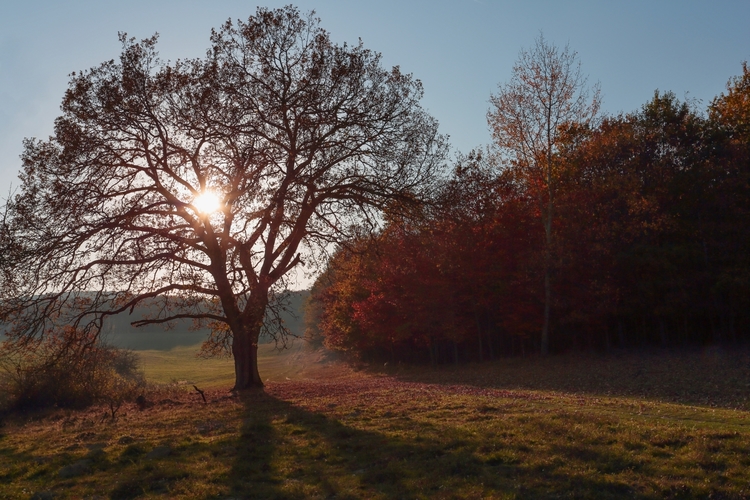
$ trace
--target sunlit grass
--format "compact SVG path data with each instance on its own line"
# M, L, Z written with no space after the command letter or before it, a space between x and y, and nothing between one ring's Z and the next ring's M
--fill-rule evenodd
M32 421L14 420L7 424L0 439L0 498L27 498L34 492L49 491L61 498L103 497L108 498L463 498L739 498L750 496L750 411L662 401L625 395L604 395L583 391L493 386L475 374L489 370L501 376L500 368L474 366L442 371L441 380L419 381L417 375L435 379L432 370L402 370L410 374L370 375L333 367L327 372L315 371L306 363L310 356L301 351L279 355L263 352L266 373L282 381L270 380L265 391L231 397L225 387L207 391L209 403L205 405L198 394L177 388L151 397L155 405L142 411L130 406L116 422L102 418L104 411L70 412L57 411ZM103 445L103 453L93 454L89 472L76 478L60 478L60 469L90 455L97 445ZM170 447L170 456L150 459L148 453L161 444ZM581 374L571 362L567 372L556 375L566 383ZM533 363L540 371L562 365L560 359ZM535 376L544 380L546 371Z
M136 351L148 381L156 383L166 384L180 382L194 384L207 387L230 386L233 382L233 362L231 358L219 358L205 359L197 357L198 346L180 346L167 351L154 350Z
M176 347L168 351L152 350L135 351L139 358L147 379L151 382L162 384L180 383L184 385L196 385L201 388L230 387L234 384L234 366L232 358L212 358L206 359L198 356L200 345ZM289 349L281 350L277 349L274 344L260 344L258 353L259 371L264 381L283 380L298 376L307 366L302 360L301 354L305 348L302 340L296 340Z

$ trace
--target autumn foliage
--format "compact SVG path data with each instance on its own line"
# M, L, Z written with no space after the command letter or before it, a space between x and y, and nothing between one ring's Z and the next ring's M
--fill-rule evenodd
M594 125L563 124L555 157L555 222L550 239L545 234L531 182L520 165L489 152L460 157L428 206L408 216L391 217L385 229L373 236L356 238L339 248L311 291L311 321L328 346L369 360L449 363L539 352L544 302L544 274L549 269L552 289L550 352L574 349L599 350L644 346L670 347L721 343L734 345L750 341L750 71L745 63L742 75L730 80L726 93L716 97L705 112L691 102L681 102L671 92L658 93L637 112L605 117Z

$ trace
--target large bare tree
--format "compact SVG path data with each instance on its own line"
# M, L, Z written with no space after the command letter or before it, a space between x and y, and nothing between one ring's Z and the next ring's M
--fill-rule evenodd
M361 225L378 226L380 209L419 201L442 163L447 147L434 119L421 109L422 84L397 68L382 69L379 55L359 45L335 45L312 12L306 16L291 6L274 10L260 8L245 22L228 22L211 35L211 46L205 58L163 63L156 52L156 37L138 42L121 34L123 49L120 59L71 76L53 136L46 141L26 140L20 190L6 205L2 233L1 313L10 326L9 337L18 341L41 336L63 323L97 333L104 318L147 302L154 315L136 324L164 323L187 317L213 326L212 344L230 349L235 361L235 390L263 386L257 367L257 344L274 290L282 289L289 274Z
M577 54L567 46L562 49L548 43L541 33L530 50L522 50L514 66L510 82L500 85L497 93L490 97L491 106L487 118L495 143L512 162L514 166L524 172L528 187L535 193L538 202L544 234L544 313L541 337L541 354L546 355L549 350L550 309L552 300L551 283L553 228L556 183L560 166L555 161L564 127L573 125L588 126L598 113L600 102L600 94L598 84L589 90L586 76L582 74Z

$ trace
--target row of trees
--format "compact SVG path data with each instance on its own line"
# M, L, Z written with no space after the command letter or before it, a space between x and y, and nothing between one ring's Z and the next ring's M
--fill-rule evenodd
M310 332L334 348L380 359L446 362L539 352L653 345L670 346L750 341L750 73L747 64L703 113L694 103L680 101L671 93L658 93L637 112L596 119L597 88L588 94L576 62L567 49L559 51L540 39L532 52L522 54L513 81L494 96L488 118L498 147L487 153L474 152L459 159L429 205L407 217L394 216L376 237L361 236L340 247L314 286L308 316Z
M745 327L747 172L747 70L712 106L706 118L668 94L659 95L639 113L597 122L598 91L588 89L573 53L550 46L542 39L518 60L514 79L495 96L489 117L499 153L467 155L456 164L451 178L443 180L447 144L435 120L421 107L422 83L397 67L382 68L380 55L359 45L336 45L315 16L289 6L275 10L260 8L244 22L228 22L214 32L205 58L161 62L154 37L140 42L121 34L122 56L72 76L50 139L25 141L20 187L0 214L0 320L7 336L4 347L17 356L66 329L89 345L98 338L106 319L148 305L153 313L132 322L134 326L188 321L211 330L204 351L234 356L236 390L262 386L256 353L262 331L283 329L278 300L292 273L313 269L337 243L342 245L314 287L320 330L331 346L367 353L440 360L562 348L578 343L609 344L614 330L621 344L646 342L656 330L664 341L701 336L707 330L716 338L741 338Z

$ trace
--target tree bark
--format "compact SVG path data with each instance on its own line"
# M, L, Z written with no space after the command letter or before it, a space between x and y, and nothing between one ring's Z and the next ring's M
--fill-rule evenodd
M259 376L257 356L259 331L255 332L248 331L248 328L243 328L239 334L235 333L233 338L232 351L234 359L235 373L235 383L234 390L244 390L254 388L262 388L264 384Z
M544 311L543 325L541 337L541 355L544 356L548 355L549 351L549 334L550 312L551 294L550 273L549 266L546 265L544 281L544 292L545 296Z
M544 226L545 236L545 263L544 289L545 299L543 325L541 340L541 355L546 356L549 352L549 334L551 291L550 275L551 259L552 223L553 212L552 161L553 140L552 111L552 104L549 102L546 114L546 140L547 144L546 153L545 177L547 196L547 212L545 218L544 209L542 205L542 221Z
M233 326L233 337L232 350L235 368L235 383L234 390L243 390L255 388L260 388L264 386L258 370L258 341L262 327L268 303L268 290L255 290L252 294L253 299L246 305L245 312L240 316L238 324Z

